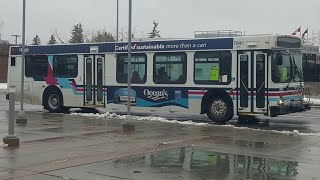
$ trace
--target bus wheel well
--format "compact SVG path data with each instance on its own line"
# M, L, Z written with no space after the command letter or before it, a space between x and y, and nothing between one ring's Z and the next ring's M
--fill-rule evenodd
M208 90L205 94L202 99L201 106L201 114L207 113L207 107L213 97L218 96L223 98L231 102L232 106L232 112L233 110L233 102L230 96L225 90L219 89L214 89L212 90Z
M63 98L61 90L56 86L52 85L49 86L44 90L42 98L42 105L45 106L47 100L47 96L48 96L50 92L54 91L59 93L61 95L62 99L62 105L63 103Z

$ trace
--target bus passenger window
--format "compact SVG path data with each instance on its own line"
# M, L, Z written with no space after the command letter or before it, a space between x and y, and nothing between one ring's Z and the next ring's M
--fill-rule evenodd
M147 65L147 58L145 54L132 54L131 63L132 72L131 81L134 84L142 84L146 83ZM127 72L128 68L128 55L126 54L120 54L117 56L116 79L118 83L127 83L128 76Z
M153 71L154 77L154 83L159 84L184 84L186 83L187 65L187 57L185 53L156 53L154 56L154 73Z
M53 73L54 77L61 78L76 78L78 74L78 57L75 55L65 55L61 56L55 56L53 62Z
M211 52L199 52L195 53L194 66L194 82L197 84L230 84L231 80L231 68L232 56L230 52L231 51L215 51Z

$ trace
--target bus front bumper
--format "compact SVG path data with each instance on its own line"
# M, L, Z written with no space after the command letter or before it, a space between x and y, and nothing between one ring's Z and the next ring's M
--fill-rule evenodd
M270 116L273 117L277 116L278 115L282 115L296 112L300 112L305 111L310 109L310 104L306 104L300 103L299 104L289 105L276 106L270 107Z

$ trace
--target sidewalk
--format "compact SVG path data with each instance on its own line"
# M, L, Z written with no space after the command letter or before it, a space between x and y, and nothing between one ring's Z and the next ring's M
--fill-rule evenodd
M310 101L312 105L312 107L320 107L320 97L312 97L311 96Z

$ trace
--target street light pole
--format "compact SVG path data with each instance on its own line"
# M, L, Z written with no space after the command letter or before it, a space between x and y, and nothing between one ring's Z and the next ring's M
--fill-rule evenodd
M116 30L116 42L119 42L119 0L117 0L117 22L116 22L117 24L116 27L117 25Z
M132 0L129 0L129 16L128 33L128 92L127 109L127 113L128 119L131 119L131 78L132 74L131 63L131 56L132 44L131 40L132 34L131 30L132 28Z
M26 9L26 0L23 0L23 15L22 32L22 58L21 63L22 61L21 70L21 98L20 111L16 120L16 123L19 124L25 124L27 121L26 116L25 118L24 107L24 80L25 62L25 29L26 21L25 23Z
M129 16L128 35L128 67L127 71L128 75L128 88L127 93L128 91L127 102L127 112L126 121L123 125L123 131L126 132L130 132L135 131L135 126L132 122L131 111L131 80L132 74L131 63L131 59L132 41L131 43L132 33L131 31L132 27L132 0L129 0Z

